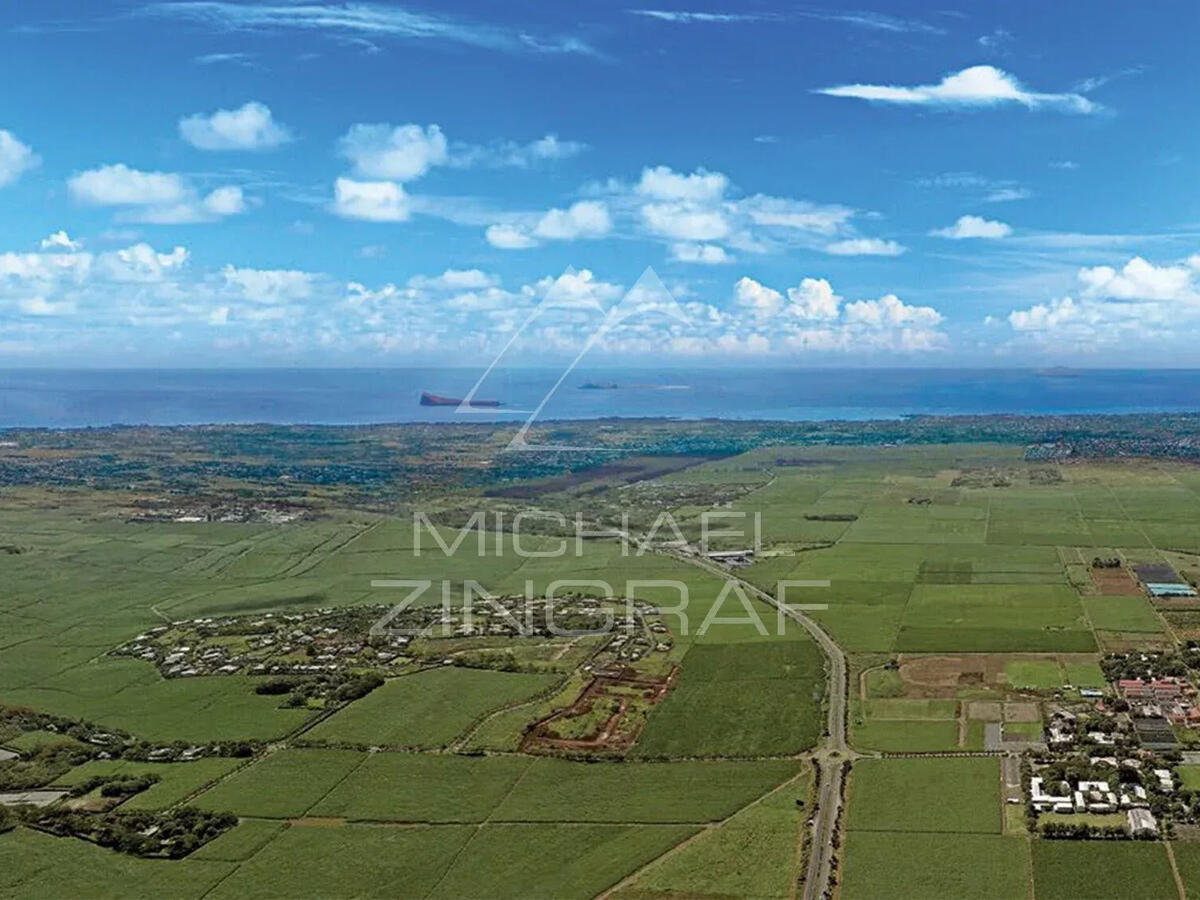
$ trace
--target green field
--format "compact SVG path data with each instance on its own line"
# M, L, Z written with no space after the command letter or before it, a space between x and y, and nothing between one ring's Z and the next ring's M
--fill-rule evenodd
M966 757L959 759L950 758L861 760L853 766L848 794L847 828L852 831L914 831L948 833L978 833L999 834L1001 830L1001 811L999 765L995 759Z
M1033 867L1036 896L1041 900L1121 900L1130 896L1149 900L1175 900L1178 894L1163 844L1156 842L1093 842L1040 840L1033 842Z
M841 896L847 900L874 900L883 896L900 900L1023 900L1027 895L1028 843L1022 839L997 835L853 831L846 836L846 862L841 881Z
M57 784L68 787L77 785L92 777L116 775L127 776L153 775L161 779L146 790L125 800L122 809L161 809L178 803L207 784L225 776L244 761L226 758L203 758L191 762L173 763L143 763L120 760L94 760L73 769L65 776L57 780Z
M337 743L401 747L405 748L440 747L447 745L488 712L528 698L551 687L559 680L558 676L498 672L450 667L441 667L390 681L363 699L323 721L307 734L311 739Z
M217 811L229 810L243 816L267 818L292 818L302 816L341 781L367 760L367 754L346 750L293 750L285 749L269 755L263 760L246 767L198 797L194 805Z
M659 896L696 896L705 895L786 898L798 873L800 836L805 811L797 806L798 798L807 801L812 779L808 772L737 814L723 824L703 832L678 851L653 866L616 894L617 900L639 900Z
M749 621L698 625L713 611L723 580L665 552L624 555L615 540L586 540L581 556L521 558L510 533L489 536L488 554L415 552L408 515L353 481L396 461L398 444L412 452L397 466L440 453L441 431L407 444L400 427L342 484L340 467L370 442L367 430L314 437L311 481L278 470L262 483L229 473L207 482L193 453L205 430L174 431L146 484L131 484L123 471L114 489L6 487L0 559L0 702L129 732L135 741L189 745L251 740L250 756L168 764L94 759L56 779L66 787L96 775L154 773L162 779L120 808L162 809L184 801L241 816L241 823L180 862L145 860L20 828L0 836L0 897L139 898L593 897L619 884L616 900L792 896L812 808L811 762L799 755L822 744L827 660L796 624L764 635ZM451 522L483 503L502 509L594 510L612 522L628 507L643 526L664 510L674 511L693 538L704 510L762 512L764 552L738 574L773 592L779 579L829 579L830 586L789 591L790 602L823 603L811 614L850 655L849 741L860 752L911 753L983 749L983 722L960 723L968 700L1104 685L1095 640L1163 641L1163 621L1143 596L1094 596L1088 569L1093 554L1192 566L1183 550L1200 550L1200 475L1170 461L1027 465L1017 444L855 448L834 443L763 447L713 460L708 425L681 423L692 454L665 476L665 458L644 471L623 458L601 473L556 471L562 461L515 462L470 429L454 433L471 467L444 460L443 477L422 487ZM397 599L370 581L397 577L479 581L493 591L539 589L556 580L678 580L689 590L688 625L664 612L670 648L620 663L657 677L679 664L678 678L631 747L567 759L519 752L528 726L573 701L594 676L599 641L578 643L549 674L401 661L370 695L332 708L254 692L259 679L245 675L164 678L150 663L108 652L166 620L294 612L382 603ZM1006 835L996 758L858 758L850 773L837 870L840 900L1018 898L1063 899L1176 896L1162 844L1053 842ZM238 504L300 492L306 517L289 524L143 521L131 504L151 496L185 504L198 483ZM906 683L896 666L915 655L988 653L988 680ZM1200 844L1178 842L1173 849L1189 895L1200 896ZM0 743L27 754L62 737L40 730L0 733ZM252 468L269 463L240 455L252 436L225 435L219 457ZM568 486L522 498L491 492L527 482L527 476ZM639 601L671 607L674 587L639 587ZM1200 791L1200 766L1181 766L1184 788ZM292 433L271 451L282 456L307 439ZM1006 732L1032 737L1041 724L1007 723ZM775 612L755 600L750 607L774 630ZM99 446L84 467L115 465ZM541 533L524 542L545 550L556 539ZM722 615L743 616L740 604L727 599ZM586 712L601 723L611 706ZM173 459L187 474L164 474ZM865 699L855 679L866 669Z
M802 764L794 761L641 763L613 764L584 764L546 759L536 761L493 813L493 820L515 822L594 822L697 823L721 820L798 773Z
M821 697L824 691L823 659L817 647L807 639L760 642L693 645L684 658L679 683L653 713L634 750L641 757L702 756L738 757L794 754L813 746L821 731Z

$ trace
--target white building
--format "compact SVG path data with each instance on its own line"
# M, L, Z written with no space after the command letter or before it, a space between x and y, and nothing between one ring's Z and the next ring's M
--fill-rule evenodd
M1130 831L1134 835L1141 833L1149 833L1157 835L1159 830L1155 818L1148 810L1140 808L1126 810L1127 823Z

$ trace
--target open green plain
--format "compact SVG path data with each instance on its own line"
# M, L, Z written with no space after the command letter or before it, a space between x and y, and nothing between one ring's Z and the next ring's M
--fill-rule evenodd
M0 493L0 581L0 701L165 744L249 743L249 755L173 763L92 760L54 779L69 786L92 776L158 774L161 780L120 807L156 810L184 802L241 816L239 825L182 861L146 860L20 827L0 835L0 895L28 897L592 897L616 886L620 899L701 896L794 897L812 799L810 751L822 744L828 663L808 634L791 623L778 634L773 610L748 600L769 633L763 634L719 578L657 547L647 554L624 553L616 539L592 538L563 556L521 557L511 534L492 537L481 557L472 535L451 557L418 538L398 487L385 503L334 474L297 482L245 479L227 472L205 490L304 500L306 513L291 523L145 521L127 482L65 488L15 487ZM559 477L552 472L466 480L497 447L472 437L456 446L451 476L428 474L432 514L449 542L469 509L533 509L609 513L630 508L642 529L667 510L693 540L705 509L762 514L762 552L740 575L771 592L782 579L831 582L788 591L789 602L824 604L809 614L855 659L870 659L865 699L851 683L850 740L856 750L884 753L981 749L980 722L962 719L970 694L911 697L896 671L877 668L899 654L1047 654L1003 662L1004 688L1035 693L1102 684L1096 655L1111 638L1164 640L1163 619L1145 598L1097 596L1081 578L1079 562L1101 553L1150 560L1200 552L1200 479L1183 463L1025 463L1020 446L768 447L626 479L605 475L522 497L489 491ZM166 678L148 661L109 655L112 649L165 622L205 617L278 615L395 602L395 592L371 586L379 578L479 583L496 594L544 591L554 580L607 581L619 595L627 582L677 580L688 589L687 618L663 612L671 641L641 664L648 673L679 671L632 746L608 754L533 755L522 743L528 725L571 702L591 676L583 652L560 670L506 671L425 660L392 672L383 686L349 703L286 705L248 674ZM838 864L839 897L947 898L1177 896L1163 844L1049 842L1005 835L995 758L857 759L851 771ZM198 488L154 469L139 493L154 501ZM28 753L56 738L44 730L0 736L0 745ZM1200 865L1190 843L1175 844L1180 875L1194 894ZM668 611L678 592L660 583L635 587L636 598ZM320 444L319 461L364 451L361 442ZM560 541L551 529L523 541L547 552Z

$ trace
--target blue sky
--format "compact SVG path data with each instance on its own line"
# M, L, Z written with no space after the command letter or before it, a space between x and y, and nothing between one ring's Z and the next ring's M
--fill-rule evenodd
M0 365L476 364L505 346L524 362L569 358L595 334L597 322L651 266L674 298L604 334L592 350L597 356L702 365L772 362L940 365L1200 365L1200 204L1193 35L1200 15L1193 3L878 3L867 8L766 3L341 3L45 0L7 8L0 36L0 216Z

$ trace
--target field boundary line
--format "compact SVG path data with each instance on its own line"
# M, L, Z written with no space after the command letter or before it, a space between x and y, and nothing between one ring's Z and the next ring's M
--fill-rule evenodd
M801 778L812 777L815 788L816 779L807 769L803 769L790 778L753 799L721 820L702 824L697 832L681 841L627 875L596 896L596 900L607 900L610 896L628 885L650 870L661 864L701 837L724 828L733 818L758 805L768 798L792 785ZM800 829L802 832L806 820L802 817L800 821ZM811 789L807 794L811 798L813 792Z
M1187 893L1180 873L1178 869L1171 842L1168 839L1163 841L1166 849L1166 853L1179 896L1179 900L1186 900Z
M484 820L474 825L474 829L470 835L453 855L438 879L424 896L427 898L433 896L467 848L478 836L484 827L489 823L496 812L512 795L524 778L534 766L537 759L530 756L528 765L523 769L503 796L496 804Z

